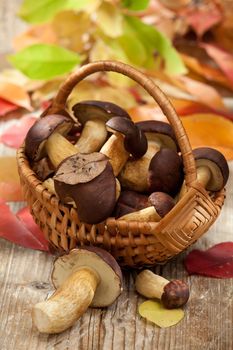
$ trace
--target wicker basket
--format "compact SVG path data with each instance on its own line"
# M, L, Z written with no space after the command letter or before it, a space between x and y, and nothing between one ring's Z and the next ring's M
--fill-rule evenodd
M122 266L138 267L144 265L148 266L164 262L181 252L192 244L209 229L219 214L225 198L225 191L223 190L217 193L211 198L201 184L196 181L196 168L190 144L182 124L170 102L158 87L147 77L136 69L122 63L111 61L100 61L83 66L71 75L62 85L47 114L59 112L65 106L67 98L75 85L90 74L101 71L113 71L126 75L142 86L152 96L168 119L174 130L182 154L185 173L185 179L188 189L187 193L159 223L151 222L127 222L110 218L100 224L92 225L80 222L77 211L71 206L61 204L57 197L46 190L29 165L23 146L18 150L17 156L20 179L25 198L30 208L35 221L40 227L46 238L55 249L60 252L68 251L78 245L94 245L102 247L111 252L117 259Z

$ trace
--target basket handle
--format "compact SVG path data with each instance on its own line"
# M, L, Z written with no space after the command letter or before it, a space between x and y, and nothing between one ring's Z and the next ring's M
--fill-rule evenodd
M172 126L182 154L184 166L186 186L190 187L193 182L195 182L197 176L195 163L190 143L182 123L170 101L157 85L149 78L141 72L134 68L126 64L115 61L97 61L83 66L71 74L61 86L51 106L46 114L51 113L55 113L64 108L67 99L73 88L86 77L94 73L101 71L108 71L117 72L129 77L143 87L154 99L158 104Z

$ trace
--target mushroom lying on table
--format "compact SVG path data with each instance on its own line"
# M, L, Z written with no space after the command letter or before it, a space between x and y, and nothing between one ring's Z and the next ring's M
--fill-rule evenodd
M113 133L101 149L100 152L104 154L109 158L112 165L115 176L118 175L125 164L131 153L133 158L137 159L142 157L146 153L147 149L147 140L143 132L129 119L116 116L110 119L106 124L107 130Z
M205 187L207 191L217 192L224 188L227 182L229 175L229 168L226 160L222 153L215 149L206 147L199 147L201 148L194 149L193 152L197 169L197 180ZM179 194L179 200L183 197L187 191L184 181L181 190Z
M151 270L144 270L138 274L136 278L135 285L137 292L144 296L148 298L156 298L161 300L164 306L168 309L178 308L186 304L189 298L189 288L187 284L183 281L179 280L174 280L170 282L170 281L166 279L159 275L154 274Z
M138 122L136 125L146 136L148 143L148 147L147 151L144 156L137 160L129 159L122 170L120 174L119 179L123 187L127 188L127 189L141 192L145 192L149 191L148 176L149 169L150 163L153 157L160 149L164 148L168 148L173 150L177 153L178 147L177 142L172 128L169 124L164 122L151 120L151 121Z
M43 333L58 333L63 331L72 326L83 314L89 306L96 307L105 307L111 305L122 292L122 272L114 257L104 250L96 247L85 247L78 249L74 249L67 255L60 257L55 261L51 279L57 291L46 301L36 304L33 309L32 316L33 321L38 330Z
M137 211L131 212L118 218L118 220L132 221L147 222L152 221L157 222L159 221L174 207L175 203L173 198L167 194L166 193L158 192L153 192L148 198L148 202L147 206L143 209Z
M104 101L90 100L92 101L83 101L76 104L72 107L73 112L75 116L82 125L83 129L81 135L76 144L76 146L79 150L80 153L90 153L94 152L99 151L102 146L105 142L107 138L107 134L106 123L109 119L115 116L118 116L130 119L128 113L119 106L113 103Z

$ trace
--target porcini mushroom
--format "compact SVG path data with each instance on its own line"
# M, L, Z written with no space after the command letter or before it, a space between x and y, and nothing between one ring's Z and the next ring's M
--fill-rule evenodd
M81 221L91 224L99 223L111 215L115 206L116 200L116 182L112 167L107 157L101 153L95 152L94 153L86 154L79 153L67 158L61 162L56 171L54 178L55 191L63 202L67 202L73 199L76 205L79 217Z
M69 156L78 152L74 145L71 144L64 136L70 131L73 126L74 122L70 119L62 115L46 115L45 117L41 118L31 127L26 136L25 141L25 152L29 159L33 161L37 161L43 158L48 154L48 156L54 167L55 167L65 158Z
M51 278L56 291L47 301L41 302L35 305L33 309L32 316L33 321L38 330L43 333L58 333L64 331L75 323L85 312L89 306L96 307L105 307L111 305L122 292L122 272L114 257L104 250L96 247L85 247L78 249L74 249L68 254L60 257L55 261Z
M146 208L136 211L130 213L122 216L117 219L122 220L129 221L150 222L148 221L157 222L159 221L174 207L175 203L172 197L165 193L159 192L155 192L150 195L148 199L148 204Z
M131 154L133 158L137 159L141 157L146 153L147 149L147 140L144 134L130 119L116 116L110 119L106 124L107 130L113 133L113 134L101 148L100 152L104 154L109 158L112 165L115 176L117 176L123 167L130 155Z
M176 194L179 190L182 184L184 176L183 168L183 164L181 158L175 150L167 148L163 148L156 153L153 157L150 162L148 176L148 186L150 192L164 192L169 194L172 196Z
M194 149L193 152L197 169L197 180L209 191L215 192L219 191L224 188L227 182L229 175L229 168L226 160L222 153L215 149L206 147L199 147L201 148ZM181 190L179 194L179 199L181 199L187 191L184 181Z
M144 270L138 274L136 278L135 285L137 292L144 296L148 298L154 298L161 299L164 306L168 309L178 308L186 304L189 298L189 287L185 282L180 280L176 280L170 281L166 279L159 275L154 274L151 270Z
M105 125L108 120L114 116L119 116L131 119L127 112L120 107L115 104L110 102L93 100L94 101L83 101L76 104L72 107L75 116L78 120L83 126L83 129L81 135L76 144L77 148L78 148L80 153L90 153L94 152L99 151L102 146L105 142L107 138L107 130Z
M148 196L132 191L122 191L117 202L115 210L115 217L118 218L125 215L145 208L151 205L149 204L148 200Z
M173 149L174 151L178 150L177 142L174 133L170 124L164 122L158 121L154 121L153 120L135 123L139 129L145 133L148 143L148 147L147 151L144 156L137 160L129 159L126 163L120 174L119 179L123 187L132 190L140 192L145 192L149 191L148 184L148 176L149 166L152 158L160 149L165 148Z

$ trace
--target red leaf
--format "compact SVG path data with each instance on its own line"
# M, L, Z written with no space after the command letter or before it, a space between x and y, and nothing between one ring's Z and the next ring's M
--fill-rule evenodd
M202 275L210 277L223 278L233 278L233 242L225 242L216 245L205 251L194 250L187 255L184 262L186 269L190 275L195 274Z
M0 210L1 214L0 227L0 237L22 246L33 249L43 250L48 251L48 244L44 242L44 239L41 233L40 238L38 232L33 227L29 219L29 224L25 225L25 214L19 214L23 217L22 221L17 218L11 211L7 204L2 200L0 198Z
M4 116L8 113L13 111L19 108L19 107L12 103L5 100L1 98L0 99L0 116Z
M232 83L233 81L233 55L218 47L210 44L204 44L204 43L200 45L206 50L207 54L214 60L226 76Z
M222 13L219 7L213 2L204 3L206 2L202 3L201 3L197 6L190 7L186 7L181 13L185 18L188 23L196 33L198 37L202 37L204 33L210 29L214 26L222 21L223 17Z
M25 116L18 121L14 124L12 124L9 128L4 131L0 137L0 141L4 144L9 147L16 148L20 147L22 144L28 131L35 122L37 118L30 116Z

